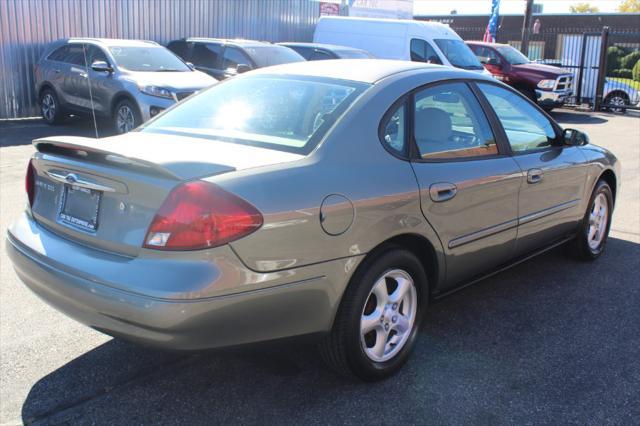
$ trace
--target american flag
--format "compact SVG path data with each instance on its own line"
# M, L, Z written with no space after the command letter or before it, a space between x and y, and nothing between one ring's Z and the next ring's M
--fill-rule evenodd
M492 9L491 16L484 35L483 40L485 42L495 43L496 41L498 25L499 10L499 6L500 0L492 0Z

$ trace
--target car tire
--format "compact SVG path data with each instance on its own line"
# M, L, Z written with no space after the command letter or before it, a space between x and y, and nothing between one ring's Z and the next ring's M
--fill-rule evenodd
M419 259L412 253L398 246L389 246L383 251L366 259L353 276L344 294L331 333L320 343L320 353L326 364L342 375L355 376L365 381L378 381L391 376L405 364L415 343L428 298L428 284L426 274Z
M606 109L613 113L618 113L623 114L627 112L625 106L630 104L629 98L626 93L620 92L612 92L605 97L604 104L606 107ZM610 106L614 104L616 106Z
M46 123L50 125L60 124L65 119L65 113L54 90L46 88L40 93L40 107L42 116Z
M597 259L604 252L610 227L614 203L612 192L610 186L603 180L599 180L596 185L589 202L588 208L580 225L578 234L569 246L571 255L579 260L590 261Z
M122 134L127 133L137 127L141 124L141 116L136 105L132 101L125 99L118 103L114 109L112 120L114 129L117 134Z

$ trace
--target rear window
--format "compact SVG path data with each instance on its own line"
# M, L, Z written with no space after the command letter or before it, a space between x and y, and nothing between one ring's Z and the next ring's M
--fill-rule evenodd
M144 126L141 131L189 136L255 146L301 154L309 154L337 119L369 85L362 83L324 78L268 76L267 75L235 77L217 85L175 107Z

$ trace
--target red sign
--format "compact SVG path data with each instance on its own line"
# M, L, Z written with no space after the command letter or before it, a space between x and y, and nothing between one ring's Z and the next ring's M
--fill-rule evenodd
M340 7L340 5L336 3L322 2L320 2L320 15L339 15Z

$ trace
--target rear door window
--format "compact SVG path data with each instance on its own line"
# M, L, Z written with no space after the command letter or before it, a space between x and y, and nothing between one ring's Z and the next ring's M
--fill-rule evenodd
M420 39L412 39L410 43L411 60L418 62L425 62L435 64L442 64L441 60L436 52L430 44L424 40Z
M49 55L48 59L66 63L76 65L85 65L85 53L83 50L83 44L69 44L58 49Z

